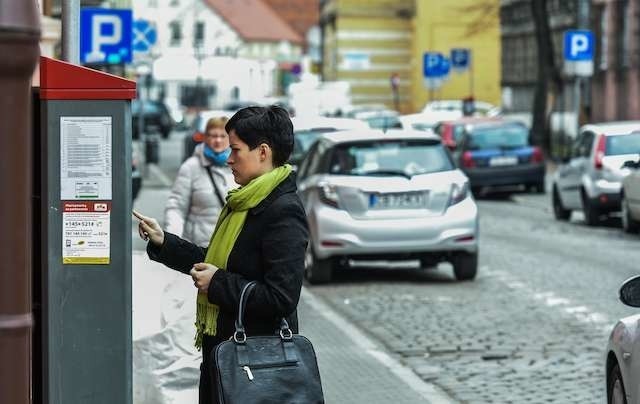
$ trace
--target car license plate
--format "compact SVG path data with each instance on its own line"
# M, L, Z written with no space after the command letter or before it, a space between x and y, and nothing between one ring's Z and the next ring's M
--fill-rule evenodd
M371 194L369 206L375 209L414 209L425 208L427 204L428 192L424 191L424 192L391 193L381 194Z
M517 165L518 162L518 158L514 156L500 156L498 157L494 157L489 160L489 165L494 167L497 166L506 166Z

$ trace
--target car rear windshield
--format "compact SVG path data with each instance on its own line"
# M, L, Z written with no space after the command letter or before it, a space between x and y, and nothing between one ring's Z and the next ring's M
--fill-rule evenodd
M402 128L402 125L398 117L392 116L387 117L383 116L378 116L374 117L370 117L364 119L368 124L371 128L376 129Z
M518 125L497 125L495 126L476 128L472 131L467 148L471 150L496 149L510 149L527 146L528 144L528 131L526 127Z
M292 161L300 160L310 148L313 144L322 134L327 133L334 132L338 129L332 128L316 128L308 130L300 130L294 132L294 148L291 157Z
M605 155L611 155L638 154L640 153L640 133L630 133L632 134L624 135L608 136L606 142L606 148Z
M422 174L453 170L454 166L448 154L439 142L419 140L384 140L382 141L366 141L337 145L333 150L329 170L330 174L343 175L399 175L408 177Z

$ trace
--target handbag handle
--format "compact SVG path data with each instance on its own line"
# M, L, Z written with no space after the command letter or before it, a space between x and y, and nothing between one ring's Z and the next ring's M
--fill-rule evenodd
M247 300L258 282L254 281L251 281L244 286L241 292L237 318L235 322L235 331L233 335L233 340L237 343L245 343L247 338L243 321ZM282 339L287 340L292 339L293 335L285 318L283 317L280 324L279 334Z

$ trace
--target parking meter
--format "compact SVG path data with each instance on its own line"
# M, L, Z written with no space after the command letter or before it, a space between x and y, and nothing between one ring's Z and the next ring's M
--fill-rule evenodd
M39 323L40 361L41 388L42 402L51 404L132 403L131 246L131 100L137 95L135 82L65 62L43 57L40 61L39 111L35 111L39 122L36 156L40 163L39 187L40 207L39 218L40 272L37 277L40 313Z

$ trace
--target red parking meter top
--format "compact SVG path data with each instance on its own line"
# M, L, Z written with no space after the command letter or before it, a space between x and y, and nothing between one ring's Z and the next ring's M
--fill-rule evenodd
M45 57L40 57L40 98L52 100L113 100L132 99L136 98L136 82L117 76L58 60Z

